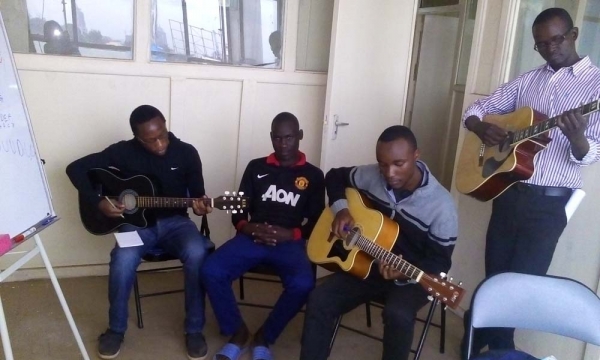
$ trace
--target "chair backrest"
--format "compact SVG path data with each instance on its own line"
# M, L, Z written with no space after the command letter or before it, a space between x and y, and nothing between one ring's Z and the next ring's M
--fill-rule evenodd
M471 307L472 311L471 326L475 328L490 327L505 327L527 329L557 334L594 344L600 346L600 298L591 290L583 284L571 279L551 276L542 276L514 273L503 273L491 277L483 281L474 294Z

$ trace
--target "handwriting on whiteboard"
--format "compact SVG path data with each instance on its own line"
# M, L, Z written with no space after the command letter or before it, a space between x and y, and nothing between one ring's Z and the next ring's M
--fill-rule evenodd
M36 157L35 149L32 142L19 139L0 139L0 157L5 156L3 155L15 156L32 159Z
M11 114L9 113L0 113L0 131L4 129L11 129L15 127L15 124Z

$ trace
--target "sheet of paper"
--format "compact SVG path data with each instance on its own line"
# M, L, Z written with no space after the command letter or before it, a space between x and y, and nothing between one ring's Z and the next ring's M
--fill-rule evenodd
M118 232L114 233L118 244L120 248L127 247L139 246L143 245L143 242L137 231L133 231L129 232Z
M575 189L565 207L565 212L567 217L567 221L569 221L571 217L585 196L586 195L585 191L584 191L580 189Z

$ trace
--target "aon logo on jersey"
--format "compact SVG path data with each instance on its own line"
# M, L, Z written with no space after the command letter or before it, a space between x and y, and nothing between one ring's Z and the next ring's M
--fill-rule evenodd
M288 192L282 189L277 189L276 185L270 185L266 193L262 195L262 200L266 202L269 198L271 201L275 201L289 205L295 207L299 199L300 195L292 192Z

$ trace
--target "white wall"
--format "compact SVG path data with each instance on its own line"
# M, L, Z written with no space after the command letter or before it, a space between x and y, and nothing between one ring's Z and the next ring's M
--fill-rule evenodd
M295 55L298 12L298 1L291 0L286 3L284 70L224 67L190 64L149 63L150 27L150 0L137 0L136 7L134 61L106 60L16 53L15 58L41 156L45 161L54 205L61 220L41 234L50 258L59 276L77 276L105 273L114 241L112 236L92 236L86 232L78 219L77 193L65 174L65 167L72 161L89 153L99 151L114 142L132 137L128 122L130 112L140 104L151 104L159 108L166 116L170 129L181 139L194 145L200 153L208 196L216 196L227 190L236 190L242 173L249 159L267 155L271 150L269 131L272 118L281 111L290 111L298 116L305 135L300 148L307 153L308 159L318 166L325 96L326 74L295 72ZM221 245L231 234L230 215L216 210L209 218L213 241ZM18 272L11 280L40 276L45 276L44 271L31 269ZM5 255L0 260L0 269L15 261L15 255ZM29 267L40 268L42 261L31 261ZM21 252L32 246L26 243L16 249Z
M600 253L600 224L598 220L596 200L600 199L600 184L594 180L600 178L600 165L596 164L584 170L584 189L588 194L570 221L557 246L549 273L555 275L574 278L598 292L598 283L600 279L600 259L597 254ZM504 81L509 57L509 41L512 27L507 25L516 13L517 1L511 0L496 1L484 0L479 2L477 21L468 79L464 108L483 95L488 94ZM484 264L485 234L491 210L491 202L483 203L466 196L457 193L453 186L453 194L458 202L459 220L459 238L453 258L452 276L463 281L469 293L461 305L463 309L468 309L473 291L484 276ZM600 359L600 352L596 346L586 346L580 342L552 335L521 331L517 331L516 342L518 347L538 357L553 355L560 359ZM460 128L459 151L466 130Z

